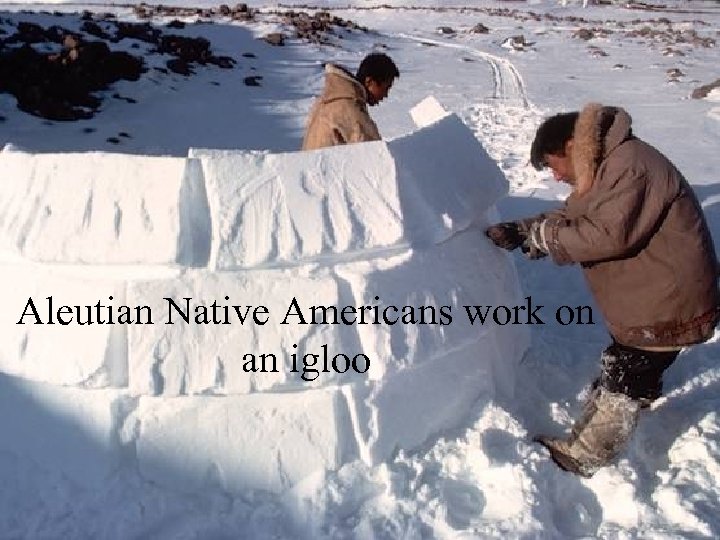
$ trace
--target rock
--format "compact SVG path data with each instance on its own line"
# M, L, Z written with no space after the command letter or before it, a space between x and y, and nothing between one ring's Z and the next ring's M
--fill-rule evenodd
M232 13L232 18L233 20L244 21L248 21L252 19L252 15L250 12L246 11L236 11Z
M263 37L263 40L269 44L275 46L284 46L284 42L285 36L281 33L269 33Z
M167 60L166 65L169 70L175 73L185 76L189 76L193 73L188 62L180 58Z
M694 99L702 99L707 97L710 92L720 87L720 79L718 79L713 82L705 85L700 86L692 91L691 96Z
M0 89L15 96L19 110L50 120L74 120L92 117L102 101L93 92L107 89L109 85L120 79L137 80L144 69L143 60L124 52L111 51L106 43L97 41L84 42L76 36L66 35L64 50L59 53L45 54L37 52L28 45L22 46L0 56L0 71L15 73L15 77L0 82Z
M456 34L456 31L452 28L448 26L439 26L438 28L437 26L437 31L439 34L446 35L452 35Z
M215 65L222 69L232 69L236 63L234 59L228 56L212 56L208 59L208 63Z
M154 27L149 23L140 23L118 22L117 27L116 38L121 40L126 38L133 39L149 43L156 44L161 34L160 30Z
M685 56L685 53L680 50L676 49L674 49L671 47L667 47L662 51L663 56Z
M482 23L477 23L471 30L470 32L473 33L481 34L485 34L489 33L489 28Z
M105 32L98 24L92 21L86 21L81 25L80 30L93 36L103 39L109 39L110 35Z
M79 36L69 34L64 37L63 42L63 47L66 49L76 49L80 44L80 40Z
M531 42L526 42L526 41L523 35L517 35L508 38L500 45L505 48L509 48L516 51L523 51L530 47L535 43Z
M250 86L261 86L260 81L261 81L263 77L261 76L249 76L244 78L244 81L245 85Z
M595 33L591 30L586 28L581 28L574 32L572 36L574 38L580 39L587 40L593 39L595 37Z

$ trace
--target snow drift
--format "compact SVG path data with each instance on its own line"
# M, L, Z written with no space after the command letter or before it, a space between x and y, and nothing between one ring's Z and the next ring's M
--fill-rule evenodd
M3 310L0 367L4 384L53 418L57 415L103 447L103 461L88 473L92 483L132 467L147 479L185 490L208 484L233 493L253 489L281 492L317 470L332 469L357 458L373 464L389 458L399 448L413 448L440 431L459 423L475 401L511 394L514 370L527 346L528 335L516 327L474 326L468 323L462 305L516 304L520 293L511 259L490 245L482 231L496 200L508 191L503 174L461 120L427 104L414 112L420 130L395 140L284 154L192 149L187 160L102 154L38 155L1 152L0 242L6 262L1 281L8 308ZM452 324L279 324L293 298L299 306L446 306L452 310ZM57 305L148 305L155 317L153 324L65 326L32 324L34 316L18 321L30 296L41 304L51 295ZM11 439L0 442L0 450L22 459L27 453L45 470L70 474L75 462L94 459L90 451L50 428L39 433L16 428ZM268 324L164 324L169 298L199 304L224 303L267 307ZM368 372L322 373L311 379L289 369L292 354L318 353L324 346L333 353L364 354L371 360ZM274 353L280 369L244 372L244 354ZM74 450L66 468L36 448L45 444ZM2 409L0 424L12 423L12 402ZM160 265L169 268L162 276L152 270ZM96 277L108 264L111 276Z

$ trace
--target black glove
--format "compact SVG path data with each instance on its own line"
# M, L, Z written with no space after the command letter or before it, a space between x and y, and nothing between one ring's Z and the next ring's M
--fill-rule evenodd
M534 260L542 258L548 255L548 249L543 236L544 232L542 230L545 225L545 221L536 221L531 224L521 248L522 253L529 259Z
M548 255L547 253L528 243L529 242L524 242L521 246L521 251L528 259L535 260L545 257Z
M527 237L527 232L523 230L517 222L504 222L488 227L485 233L496 246L511 251L523 245Z

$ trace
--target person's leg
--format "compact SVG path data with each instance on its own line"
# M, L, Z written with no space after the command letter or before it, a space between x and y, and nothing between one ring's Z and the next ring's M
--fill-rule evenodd
M576 421L569 439L561 439L542 436L534 438L549 450L554 461L565 470L588 477L615 459L634 432L640 407L643 401L650 402L662 393L662 374L678 355L678 351L657 353L640 350L614 343L602 353L602 374L594 383L580 418Z
M622 393L634 400L638 400L643 407L648 406L656 399L662 395L662 378L665 371L676 359L680 351L647 351L627 346L618 343L614 343L602 353L602 371L598 384L612 392Z

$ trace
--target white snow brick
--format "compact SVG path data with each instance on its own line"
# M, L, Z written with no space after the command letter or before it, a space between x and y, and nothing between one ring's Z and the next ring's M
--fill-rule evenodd
M450 351L470 346L478 347L477 362L481 365L495 360L482 355L486 342L498 340L504 328L491 321L482 326L479 321L471 326L463 305L511 306L525 302L518 298L519 287L511 259L491 244L484 234L482 227L476 226L456 235L446 242L427 249L415 249L390 257L341 265L336 268L337 275L347 282L357 305L378 305L382 312L389 306L388 317L401 319L395 324L357 325L362 350L373 360L369 374L370 379L379 380L416 365L442 357ZM509 351L509 357L502 360L503 368L512 372L527 344L529 333L525 326L513 326L509 329L517 346ZM403 306L411 306L415 324L402 324Z
M90 152L86 153L46 154L0 153L0 249L40 262L112 264L175 264L202 265L206 263L209 251L209 217L199 163L184 158L150 157Z
M410 109L410 114L416 126L420 128L425 127L440 120L451 113L444 108L434 96L429 96Z
M136 421L136 445L139 468L143 478L184 490L212 487L236 494L245 494L250 490L281 492L317 471L332 470L357 457L357 449L350 427L351 423L346 403L339 390L311 390L300 393L265 394L225 397L142 398L131 421Z
M105 324L80 325L73 322L67 325L59 324L57 310L63 306L72 306L71 314L62 315L63 320L77 320L74 306L82 306L82 321L87 321L86 306L94 306L99 302L104 306L119 306L125 303L125 286L123 282L105 279L83 279L59 269L45 268L40 265L26 264L2 264L0 268L0 293L4 306L0 311L0 371L35 380L65 385L80 385L88 387L123 386L127 383L127 365L126 326ZM42 324L36 324L36 318L28 304L31 298ZM48 297L52 297L52 325L50 320ZM108 322L107 309L101 309L103 319ZM95 307L91 310L95 318ZM23 324L16 324L22 319Z
M458 116L451 114L407 136L390 141L388 147L395 163L405 242L415 247L442 242L479 220L484 222L486 213L500 197L508 193L508 182L495 161L490 157L471 131Z
M30 461L34 474L63 475L67 481L89 488L102 489L112 474L121 465L121 448L117 439L115 414L122 408L122 396L119 390L90 390L56 386L51 384L31 382L0 373L0 456L11 455L14 459Z
M213 244L210 267L224 269L295 261L385 247L402 241L402 226L393 161L384 143L376 142L324 149L320 151L277 154L193 150L190 155L201 157L213 219Z
M129 352L130 388L135 393L148 395L237 394L264 391L283 391L366 379L366 375L359 374L350 369L344 374L322 373L314 380L303 380L303 355L307 353L321 354L323 345L327 346L328 356L343 353L351 357L362 352L355 326L311 324L310 308L315 305L330 306L355 305L349 290L328 271L310 273L307 269L296 268L291 270L274 270L222 273L191 271L179 278L134 283L129 286L128 296L130 305L142 304L151 306L154 324L150 326L132 326L129 330ZM241 324L232 306L228 311L231 324L197 324L195 308L200 305L210 306L214 300L222 306L239 305L242 314L251 306L245 323ZM256 356L258 371L261 366L260 356L264 353L274 354L277 360L277 372L270 372L273 366L268 356L265 373L243 371L248 353ZM281 324L294 297L307 323L302 325L299 317L290 315L286 324ZM185 311L188 304L191 312L190 324L186 324L166 298L170 298ZM253 323L253 310L259 306L265 306L270 315L258 314L259 318L269 317L266 325ZM297 372L292 372L292 353L297 353ZM173 324L166 324L171 314ZM193 299L186 305L185 297ZM315 375L310 373L305 376L310 379Z
M373 360L368 376L372 382L369 390L353 385L349 399L353 404L362 456L369 463L377 463L391 456L397 448L413 448L439 432L461 423L476 399L511 398L515 371L529 343L529 328L523 325L502 326L491 322L470 324L464 305L505 306L523 305L512 260L506 254L492 247L480 227L472 227L442 244L385 259L347 264L337 267L337 275L348 282L358 305L378 303L381 310L388 306L414 306L416 322L420 317L419 305L433 307L436 322L450 322L439 313L442 306L448 307L453 322L446 324L387 324L357 326L364 352ZM424 316L427 323L433 320L432 310L427 310ZM400 315L391 309L390 316Z
M376 465L392 457L397 450L415 448L442 432L457 426L466 419L471 407L479 400L491 401L495 396L492 366L502 359L494 341L487 338L482 345L468 345L461 349L451 350L445 355L377 382L370 390L357 386L349 387L346 392L355 419L356 433L362 460L371 465Z
M227 269L316 261L336 261L349 256L366 256L383 248L403 246L424 246L444 241L482 216L508 188L504 175L471 132L456 115L448 115L414 133L391 141L344 145L314 151L279 154L191 149L190 156L201 159L214 225L210 268Z

